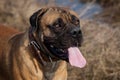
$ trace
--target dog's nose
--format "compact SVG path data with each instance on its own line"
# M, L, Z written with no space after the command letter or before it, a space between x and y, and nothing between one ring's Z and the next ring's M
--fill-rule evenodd
M80 29L80 27L76 27L72 29L71 32L72 36L75 37L82 35L82 33Z

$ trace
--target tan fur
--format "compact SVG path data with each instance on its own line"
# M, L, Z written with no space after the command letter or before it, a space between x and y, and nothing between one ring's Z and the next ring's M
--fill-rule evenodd
M64 9L68 12L67 13L63 13L60 11L58 10L60 9L54 10L54 8L50 8L44 15L40 21L41 23L41 25L43 28L44 35L49 36L54 36L50 30L46 27L46 25L51 24L58 18L62 18L64 21L66 23L71 21L71 16L69 15L73 15L77 17L78 18L80 17L73 11L69 9ZM46 8L45 7L45 9L46 9ZM61 15L61 13L62 13L62 14Z
M33 56L34 52L34 51L32 52L30 47L28 46L29 44L29 39L28 34L29 32L27 31L23 33L20 33L16 35L9 40L10 37L15 33L15 34L19 32L16 31L8 28L1 29L4 27L0 25L0 60L0 80L67 80L67 65L65 61L61 60L53 62L47 62L44 66L40 64L36 58L36 57ZM47 26L46 28L47 24L51 24L59 17L63 19L65 23L69 22L70 20L70 14L77 16L75 12L66 9L67 13L61 15L62 12L58 9L52 8L50 8L44 15L40 21L39 21L43 30L43 35L48 36L54 36L54 34L50 31L48 27ZM42 10L45 11L46 9L46 8ZM4 32L5 34L2 33ZM42 54L41 52L40 54Z
M22 33L15 36L10 40L9 45L9 50L7 47L7 53L0 53L0 55L3 55L0 58L0 80L44 80L47 78L43 75L47 75L43 72L48 72L47 77L48 75L48 80L66 80L67 76L66 66L66 62L64 61L60 61L55 63L55 67L54 65L52 68L48 65L50 64L53 65L50 63L46 64L46 68L44 68L44 67L39 64L37 60L33 57L29 51L28 44L28 35L25 31L25 33ZM45 69L43 70L42 70L43 68ZM49 71L50 69L50 73Z

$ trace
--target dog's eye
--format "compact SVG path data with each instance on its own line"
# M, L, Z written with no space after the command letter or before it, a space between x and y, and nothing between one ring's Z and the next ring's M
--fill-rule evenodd
M54 25L56 28L61 27L59 23Z
M53 26L57 28L62 27L63 23L64 24L62 19L60 18L58 18L53 25Z
M80 22L78 18L73 15L71 15L71 19L73 24L78 25L79 25Z
M78 25L79 25L80 21L79 23L79 20L76 20L75 24Z

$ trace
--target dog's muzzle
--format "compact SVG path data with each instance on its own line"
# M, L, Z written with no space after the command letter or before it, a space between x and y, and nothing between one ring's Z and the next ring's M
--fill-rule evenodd
M76 27L72 29L71 32L70 32L73 37L82 36L82 33L79 27Z

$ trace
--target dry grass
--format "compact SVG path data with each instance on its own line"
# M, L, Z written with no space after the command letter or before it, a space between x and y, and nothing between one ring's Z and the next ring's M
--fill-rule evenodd
M104 7L107 7L119 5L120 1L120 0L78 0L85 3L88 2L90 2L95 1Z
M16 28L20 30L23 30L26 29L29 25L30 27L29 22L29 18L33 13L34 12L40 8L40 4L36 1L38 0L34 1L36 0L0 0L0 23L2 23L6 25L10 25L15 27L13 28Z
M95 15L96 20L100 20L99 21L101 20L103 22L113 23L111 24L115 23L116 24L120 22L120 0L79 0L85 3L91 3L95 2L99 4L103 7L103 11L99 14L96 16ZM89 6L88 5L88 7L89 7Z
M115 29L108 27L110 26L106 24L102 24L96 23L93 21L88 21L82 20L84 21L81 21L83 33L84 35L84 42L82 47L80 48L82 52L86 58L88 63L86 67L82 69L81 69L70 67L68 70L70 74L69 73L70 78L69 76L68 80L119 80L120 78L120 44L120 31L119 33L120 27L113 28Z

